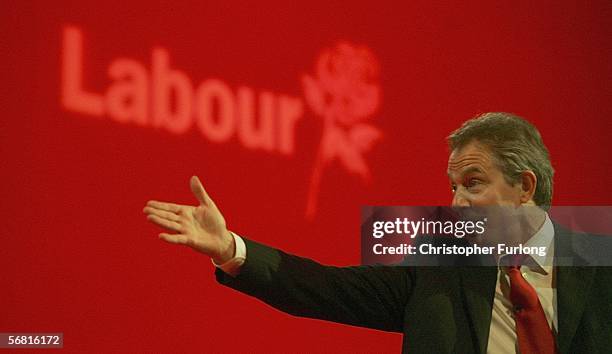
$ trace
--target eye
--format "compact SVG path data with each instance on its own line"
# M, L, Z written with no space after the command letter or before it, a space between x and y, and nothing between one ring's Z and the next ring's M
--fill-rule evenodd
M474 178L472 178L465 182L465 184L466 188L470 189L482 184L482 182L480 179Z
M457 188L457 187L454 183L453 185L452 183L451 188L452 193L455 193Z

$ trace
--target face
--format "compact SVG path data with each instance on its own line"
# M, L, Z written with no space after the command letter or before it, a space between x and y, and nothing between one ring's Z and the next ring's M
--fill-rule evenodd
M511 185L505 179L502 172L496 165L488 148L475 141L459 149L454 150L449 157L448 168L448 174L453 194L452 207L507 206L519 206L521 202L521 184Z

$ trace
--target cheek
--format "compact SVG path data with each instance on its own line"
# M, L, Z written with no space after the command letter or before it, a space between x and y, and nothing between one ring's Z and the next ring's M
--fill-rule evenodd
M515 205L519 199L520 195L510 186L502 184L503 185L491 185L479 194L473 197L472 201L474 206L501 205Z
M520 204L521 192L520 188L518 187L513 187L508 185L504 185L503 188L500 188L499 198L504 201L514 204Z
M480 204L483 205L495 205L500 204L503 200L503 198L495 191L490 191L482 194L480 200Z
M469 199L471 206L479 207L482 206L495 205L500 203L500 199L498 194L494 191L490 190L484 190L477 194L469 195L468 199Z

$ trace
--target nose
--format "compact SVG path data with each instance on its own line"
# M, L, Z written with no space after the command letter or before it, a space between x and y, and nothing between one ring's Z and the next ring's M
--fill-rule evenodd
M465 197L461 190L462 189L457 189L454 194L453 196L452 203L452 207L469 207L470 205L469 199Z

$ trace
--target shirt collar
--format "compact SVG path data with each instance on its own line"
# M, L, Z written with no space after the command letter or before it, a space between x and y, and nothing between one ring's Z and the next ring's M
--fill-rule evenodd
M547 274L552 270L553 259L554 255L554 227L548 213L545 213L545 220L543 224L540 228L524 245L526 247L545 247L545 255L541 256L536 253L530 255L536 264Z

